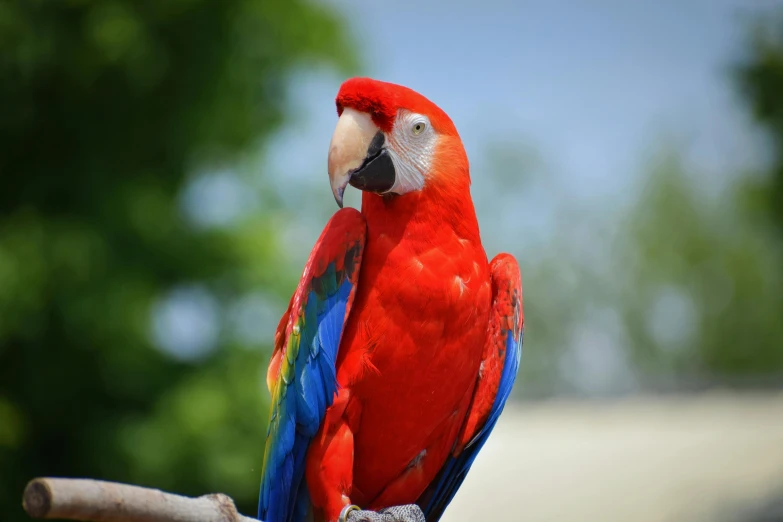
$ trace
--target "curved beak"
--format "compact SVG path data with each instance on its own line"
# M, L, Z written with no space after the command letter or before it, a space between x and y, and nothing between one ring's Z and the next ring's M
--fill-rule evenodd
M349 183L353 186L362 190L379 193L386 192L392 188L396 177L392 160L384 146L386 137L373 122L369 114L345 107L340 117L331 140L328 158L328 173L333 194L336 202L342 209L344 190Z

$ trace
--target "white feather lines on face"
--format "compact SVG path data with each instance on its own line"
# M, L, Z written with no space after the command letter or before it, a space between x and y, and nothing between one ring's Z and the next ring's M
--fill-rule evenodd
M429 120L426 116L402 109L398 112L392 132L387 137L389 144L388 151L393 162L396 173L395 183L389 191L399 195L423 189L426 176L430 169L438 137Z

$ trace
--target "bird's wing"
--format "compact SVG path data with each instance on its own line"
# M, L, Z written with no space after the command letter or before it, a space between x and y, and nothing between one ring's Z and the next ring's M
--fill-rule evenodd
M259 503L259 520L266 522L287 522L303 520L310 505L304 480L305 456L311 440L319 428L326 410L333 400L337 387L335 363L344 326L350 311L358 280L367 228L363 216L355 209L347 208L337 212L327 224L311 253L296 291L279 325L275 340L275 348L267 376L272 399L263 464Z
M500 254L493 259L490 268L493 293L493 301L483 357L472 401L459 438L452 453L433 481L420 497L417 502L424 512L427 522L437 522L461 485L478 453L488 438L506 404L516 378L521 356L524 324L521 278L518 264L510 254Z

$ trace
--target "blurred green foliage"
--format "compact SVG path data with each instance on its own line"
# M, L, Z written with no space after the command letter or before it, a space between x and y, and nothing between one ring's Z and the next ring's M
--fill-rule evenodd
M647 185L623 229L627 237L620 254L626 266L619 270L621 316L629 334L628 348L651 384L677 376L678 380L699 385L759 385L783 376L783 252L768 228L758 227L736 203L737 181L716 197L709 197L700 186L706 178L691 175L678 158L662 156L660 162L652 168Z
M772 162L769 171L746 181L746 189L750 210L757 209L770 218L771 223L777 230L783 241L783 10L768 19L757 22L752 32L748 56L737 70L740 87L756 120L767 132L772 151Z
M726 179L715 179L686 162L687 148L680 143L660 147L651 154L652 161L632 176L639 181L629 200L614 196L597 205L551 197L558 204L546 239L519 253L525 291L526 330L524 359L518 393L530 397L567 393L582 395L612 395L638 391L679 391L721 386L744 388L779 386L783 380L783 12L749 27L749 44L735 71L733 87L765 137L770 160L762 170L729 172ZM528 173L548 169L541 161L511 156L498 157L491 171L521 174L526 181L525 191L556 194L562 189L542 175L538 181Z
M670 380L673 376L682 381L737 386L765 386L781 382L783 375L783 11L750 27L751 43L743 60L736 68L738 91L768 140L770 160L764 172L738 172L719 192L704 189L714 180L689 168L674 154L662 154L649 173L636 205L624 225L624 250L619 256L627 266L620 270L622 316L629 333L629 348L649 379ZM662 315L675 321L651 322L656 306L664 309ZM689 320L677 325L676 316L687 315ZM680 329L673 335L659 335L667 330Z
M181 208L181 193L195 172L230 164L260 144L284 122L287 74L296 67L325 65L347 71L356 66L346 29L327 7L302 0L71 0L62 2L1 0L0 5L0 351L0 513L4 521L25 520L19 496L27 480L40 475L85 476L138 483L192 494L221 490L235 497L243 513L255 513L266 408L263 376L267 354L221 328L216 349L194 359L175 358L154 347L149 325L153 304L173 288L200 288L217 303L219 319L247 291L261 288L284 303L293 284L291 271L279 254L274 222L266 218L275 201L230 227L198 227L188 222ZM268 345L272 331L261 337Z

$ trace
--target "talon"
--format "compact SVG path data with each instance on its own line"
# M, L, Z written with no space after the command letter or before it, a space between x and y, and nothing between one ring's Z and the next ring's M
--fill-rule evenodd
M353 511L360 511L361 509L360 507L352 504L348 504L341 511L338 518L338 522L347 522L349 514Z

